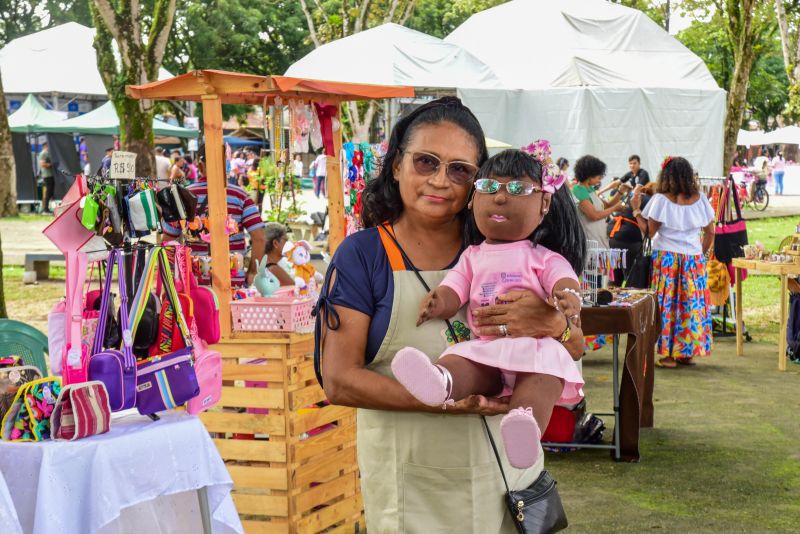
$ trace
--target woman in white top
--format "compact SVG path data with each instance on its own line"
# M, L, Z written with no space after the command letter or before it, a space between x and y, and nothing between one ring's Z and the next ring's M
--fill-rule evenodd
M679 364L692 365L694 356L709 356L711 351L711 317L709 309L709 291L707 285L706 254L713 243L715 214L707 198L701 194L691 165L685 158L669 156L664 161L655 194L642 212L640 208L641 197L635 196L631 202L637 221L646 221L653 248L653 269L651 287L655 290L661 312L662 331L655 348L661 357L657 365L674 369Z

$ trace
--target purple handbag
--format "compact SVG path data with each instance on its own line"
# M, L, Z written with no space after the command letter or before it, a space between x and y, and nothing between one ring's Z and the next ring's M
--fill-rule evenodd
M112 412L133 408L136 404L136 388L137 382L135 358L132 349L132 336L128 327L127 300L122 254L114 248L109 254L106 281L101 300L100 315L89 363L88 375L89 379L102 382L106 387ZM119 266L118 270L119 292L122 301L120 317L121 321L123 350L111 349L103 350L103 345L105 326L108 316L108 310L113 271L117 262Z
M175 313L175 323L179 328L185 347L170 353L154 356L138 363L137 374L137 409L141 415L150 415L177 407L199 395L200 389L194 366L193 348L187 325L181 309L165 250L161 247L156 247L149 259L143 284L148 292L153 279L152 270L157 267L167 296ZM158 265L154 265L156 257Z

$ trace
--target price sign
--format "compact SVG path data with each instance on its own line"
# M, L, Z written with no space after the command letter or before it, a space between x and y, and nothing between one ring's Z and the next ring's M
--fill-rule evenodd
M110 171L110 177L117 179L134 179L136 176L136 154L134 153L119 151L114 151L112 157Z

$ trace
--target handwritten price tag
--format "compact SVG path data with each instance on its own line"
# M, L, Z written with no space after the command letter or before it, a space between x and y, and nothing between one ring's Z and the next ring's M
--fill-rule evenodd
M112 155L110 174L111 178L118 179L134 179L136 176L136 154L134 153L119 151L115 151Z

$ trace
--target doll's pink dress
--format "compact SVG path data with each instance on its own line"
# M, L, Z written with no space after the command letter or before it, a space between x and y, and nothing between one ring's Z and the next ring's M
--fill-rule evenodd
M449 272L441 284L451 288L457 293L462 305L469 303L468 321L471 332L477 332L471 311L479 307L495 304L497 296L516 290L529 290L543 299L549 298L556 282L565 278L577 280L577 276L566 259L544 247L535 245L527 240L492 245L485 243L467 248L462 254L457 264ZM559 403L576 403L583 397L582 388L584 382L575 362L561 343L553 338L509 337L482 337L478 339L458 343L447 349L442 355L453 354L489 366L502 369L505 387L502 395L509 395L513 387L516 372L533 373L552 375L564 379L564 387Z

